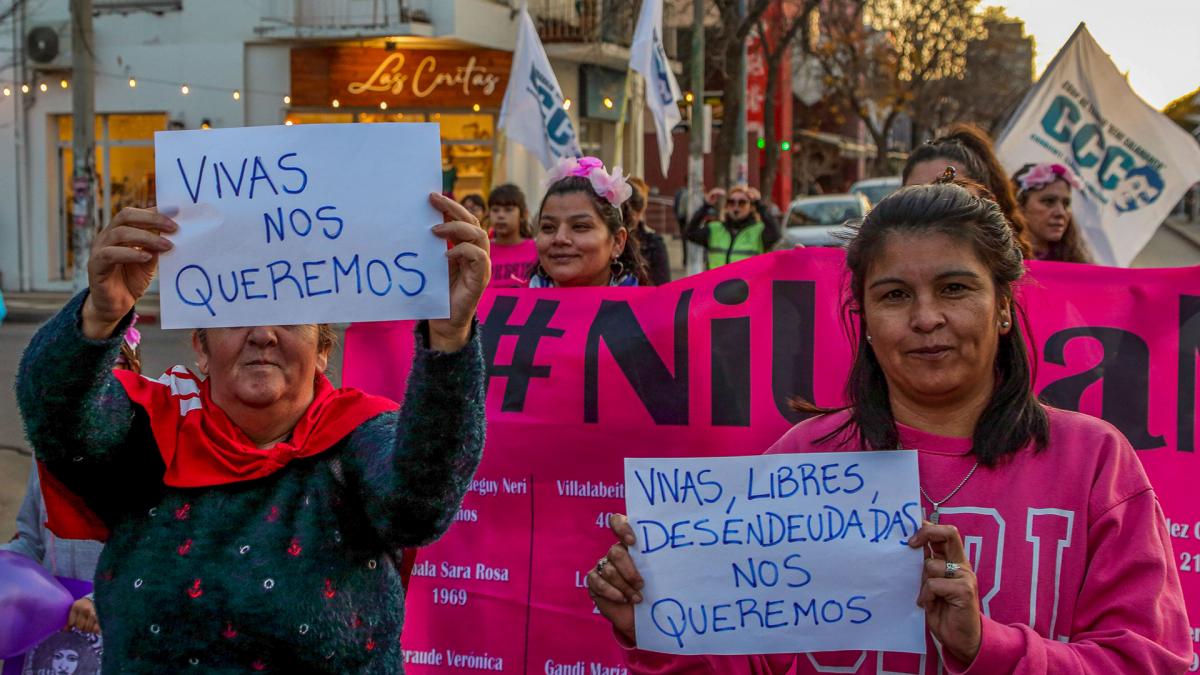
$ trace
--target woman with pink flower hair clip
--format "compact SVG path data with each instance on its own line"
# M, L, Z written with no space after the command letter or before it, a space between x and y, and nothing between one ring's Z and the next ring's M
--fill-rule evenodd
M539 258L530 275L529 288L559 287L631 286L648 285L645 266L636 246L631 245L620 206L632 195L632 188L618 166L610 173L596 157L563 158L548 174L546 190L535 223L535 241Z
M1057 163L1025 164L1012 178L1017 192L1017 201L1023 212L1028 226L1027 232L1036 259L1077 263L1093 263L1092 256L1073 219L1071 210L1072 190L1082 190L1082 183L1073 171L1065 165Z

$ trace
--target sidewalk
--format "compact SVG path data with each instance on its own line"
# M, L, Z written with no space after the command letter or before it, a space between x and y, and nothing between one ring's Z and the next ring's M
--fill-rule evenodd
M1168 228L1194 245L1200 248L1200 220L1190 221L1183 217L1177 217L1173 216L1168 218L1164 221L1163 225Z
M69 301L74 294L67 292L4 292L4 301L8 312L5 322L39 324L49 319ZM139 322L158 323L159 301L158 295L146 295L138 301L135 308L139 316Z

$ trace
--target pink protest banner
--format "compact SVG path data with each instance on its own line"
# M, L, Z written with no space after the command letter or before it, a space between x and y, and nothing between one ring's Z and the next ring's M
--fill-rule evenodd
M606 515L624 510L623 457L760 454L801 417L787 405L797 395L824 405L837 405L852 353L843 319L844 257L836 250L808 249L766 255L657 288L490 290L480 307L481 328L490 375L487 403L489 427L483 463L453 527L441 540L419 552L409 591L404 641L407 672L624 673L620 650L586 594L583 577L610 543ZM1155 487L1170 524L1176 560L1194 622L1200 622L1200 503L1192 495L1189 476L1200 475L1196 454L1196 379L1200 332L1200 269L1134 270L1035 262L1020 294L1038 357L1036 391L1053 404L1103 417L1130 437ZM400 399L412 354L411 323L355 324L346 335L344 383Z

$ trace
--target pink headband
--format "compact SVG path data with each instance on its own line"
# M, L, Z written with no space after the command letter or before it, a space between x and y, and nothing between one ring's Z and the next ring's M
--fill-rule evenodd
M1082 190L1083 186L1081 181L1071 169L1062 164L1054 163L1045 163L1036 165L1017 179L1022 192L1042 189L1056 180L1062 180L1075 190Z
M547 174L547 187L567 177L580 177L587 178L596 194L617 208L632 195L632 189L619 167L615 167L611 174L606 171L603 162L597 158L588 156L576 158L563 158Z

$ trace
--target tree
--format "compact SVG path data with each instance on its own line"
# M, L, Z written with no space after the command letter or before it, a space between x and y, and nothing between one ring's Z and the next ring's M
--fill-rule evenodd
M717 136L714 154L714 174L716 185L728 187L732 171L733 148L737 132L737 120L745 105L745 89L733 79L739 71L738 64L745 59L744 45L772 0L714 0L719 16L713 40L708 43L709 52L717 55L718 61L714 64L723 81L722 94L722 122ZM739 4L746 3L746 13L741 15Z
M763 108L763 134L765 145L765 162L760 181L760 189L763 195L770 195L774 183L780 151L776 117L780 69L784 56L792 54L793 44L799 36L804 51L810 50L810 33L811 21L821 0L780 0L776 6L778 11L764 14L757 27L758 43L763 53L766 69L765 98ZM779 22L769 25L773 21Z
M999 7L988 7L981 14L983 33L968 43L964 69L955 75L931 82L921 97L914 102L912 115L915 129L934 130L956 122L972 122L994 136L1019 104L1033 83L1033 39L1024 34L1024 24L1021 20L1010 17ZM914 132L914 143L919 134Z
M814 51L831 89L863 123L876 146L875 171L880 174L891 172L888 162L889 137L899 115L913 112L914 103L926 95L932 83L957 75L963 71L968 42L981 32L980 18L974 11L979 0L830 0L823 6L822 23L823 35Z

